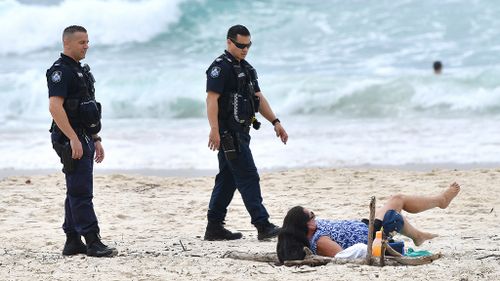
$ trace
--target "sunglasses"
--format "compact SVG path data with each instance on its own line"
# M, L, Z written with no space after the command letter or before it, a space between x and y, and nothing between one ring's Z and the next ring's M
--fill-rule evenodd
M250 48L252 44L252 42L248 43L249 44L238 43L236 40L232 38L228 38L237 48L241 49Z
M314 212L310 211L310 214L309 221L315 219L316 216L315 216Z

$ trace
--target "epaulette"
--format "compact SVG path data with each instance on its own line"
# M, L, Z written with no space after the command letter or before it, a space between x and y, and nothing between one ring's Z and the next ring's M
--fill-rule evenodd
M232 60L225 54L220 55L218 58L216 58L214 62L219 63L225 59L226 60L230 63L232 63Z

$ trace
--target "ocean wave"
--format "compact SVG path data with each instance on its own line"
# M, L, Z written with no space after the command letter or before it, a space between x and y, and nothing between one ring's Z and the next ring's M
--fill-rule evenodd
M495 115L500 115L500 82L493 85L480 85L475 78L454 78L450 76L422 77L405 77L386 79L351 78L347 80L335 79L302 83L288 93L282 93L286 98L282 100L282 105L278 110L292 114L319 115L330 115L345 118L367 118L422 117L467 117ZM284 87L278 84L272 85L277 89Z
M0 55L13 54L23 54L45 48L57 46L60 44L62 31L64 27L75 24L84 26L92 33L90 45L116 45L137 42L146 42L159 35L168 31L168 26L178 21L181 16L180 5L185 0L141 0L137 1L115 0L104 1L94 0L81 1L77 0L66 0L53 5L33 5L23 4L13 0L2 0L0 4L0 36L5 43L0 45Z
M358 1L290 1L158 0L60 1L50 4L39 4L22 4L13 0L0 1L0 35L8 44L0 44L0 99L0 120L48 118L45 71L57 57L61 47L60 36L62 27L77 23L88 27L91 44L85 63L89 63L96 78L97 99L103 104L105 118L117 119L130 118L199 118L205 116L205 70L226 46L225 35L229 26L239 23L247 25L252 33L253 46L247 59L258 70L261 89L278 115L327 115L343 118L393 118L417 116L457 117L500 116L500 82L497 77L500 67L498 56L500 32L500 19L494 16L500 9L495 1L465 1L445 0L438 3L434 1L403 1L396 4L389 0L369 4ZM430 65L436 59L444 60L444 75L434 76ZM449 12L456 9L461 13Z
M500 82L494 82L484 77L496 72L491 70L490 74L481 73L477 76L457 78L450 75L436 76L416 76L378 79L357 77L347 79L312 76L298 77L278 77L274 75L261 80L261 87L277 115L326 115L341 118L389 118L428 117L461 118L483 116L500 116ZM148 118L158 119L181 118L203 118L206 114L203 77L200 77L198 85L189 87L189 74L172 77L159 75L154 79L148 79L148 73L142 75L125 75L119 79L98 79L97 85L98 99L103 105L105 119ZM20 76L10 74L1 76L0 89L16 94L4 98L1 108L0 120L13 119L47 118L47 99L45 87L45 78L32 69Z

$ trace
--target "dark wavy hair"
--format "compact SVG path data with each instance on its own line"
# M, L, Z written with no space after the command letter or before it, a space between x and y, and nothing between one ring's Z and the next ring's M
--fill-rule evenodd
M281 263L287 260L303 260L305 256L304 247L310 247L309 241L307 238L307 231L308 233L307 222L310 220L309 215L304 212L304 208L300 206L295 206L289 210L284 219L282 228L278 236L277 251L278 258Z

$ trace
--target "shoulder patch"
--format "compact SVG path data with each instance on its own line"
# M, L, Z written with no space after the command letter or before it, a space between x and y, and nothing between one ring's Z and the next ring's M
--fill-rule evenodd
M57 83L61 81L62 79L62 72L58 70L56 71L54 71L51 75L51 80L53 83Z
M211 68L210 73L210 77L215 78L219 77L221 70L221 68L217 66L215 66Z
M214 61L218 62L222 61L222 58L218 58Z

